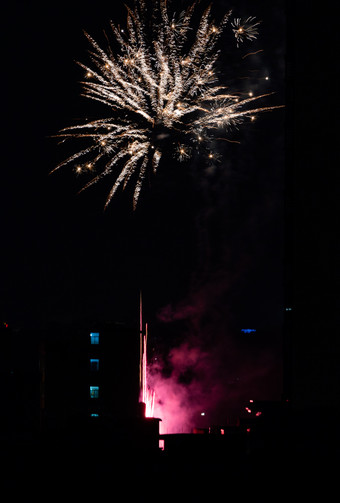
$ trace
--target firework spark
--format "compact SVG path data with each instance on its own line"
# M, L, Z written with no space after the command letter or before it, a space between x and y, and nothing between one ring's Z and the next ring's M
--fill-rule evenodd
M86 146L59 164L53 171L65 165L72 165L77 175L93 172L94 176L81 190L88 188L106 176L113 176L114 182L106 200L105 209L120 186L124 189L129 181L134 184L133 206L135 210L146 177L155 174L165 151L172 150L180 161L188 159L195 148L207 156L211 150L211 136L239 123L245 118L276 107L249 108L249 103L267 95L243 98L226 92L226 87L218 85L215 67L219 54L216 45L229 18L230 12L217 24L211 20L211 5L203 13L194 34L190 25L195 5L190 6L178 16L169 16L166 0L154 2L151 20L144 0L135 1L134 9L127 8L127 30L122 30L111 23L117 49L116 54L110 45L105 52L90 35L85 34L92 47L90 54L92 67L79 63L85 72L84 96L107 105L109 112L108 117L65 128L57 135L63 139L76 138L87 142ZM236 18L232 24L237 42L256 38L257 30L252 17L243 22Z

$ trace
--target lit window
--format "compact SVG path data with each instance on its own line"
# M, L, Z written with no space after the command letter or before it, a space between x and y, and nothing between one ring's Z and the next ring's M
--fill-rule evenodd
M91 399L98 398L99 396L99 386L90 386L90 397Z
M93 371L99 371L99 359L90 359L90 370Z
M99 343L99 333L93 333L95 332L91 333L90 334L91 344L93 344L98 345Z
M99 417L99 414L97 413L91 413L91 417Z

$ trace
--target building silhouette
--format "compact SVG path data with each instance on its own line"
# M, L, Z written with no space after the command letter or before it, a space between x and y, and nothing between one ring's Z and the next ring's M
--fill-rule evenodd
M29 438L48 437L65 435L69 442L86 443L86 436L96 432L97 437L101 429L106 431L106 438L111 435L111 442L126 448L158 449L158 420L153 418L145 418L145 411L139 401L139 332L135 327L115 322L109 322L84 326L80 325L56 326L43 330L14 329L5 324L1 326L2 352L1 372L4 391L2 400L3 410L1 417L2 431L6 432L7 438L18 439L21 435Z

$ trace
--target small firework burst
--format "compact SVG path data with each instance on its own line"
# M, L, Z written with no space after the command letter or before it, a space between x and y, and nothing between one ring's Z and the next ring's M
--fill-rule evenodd
M247 39L251 41L257 38L258 32L257 28L260 22L253 22L257 19L254 17L249 17L243 21L241 18L235 18L231 24L233 28L233 30L237 43L237 47Z
M192 151L191 147L185 144L179 144L176 149L175 152L175 157L181 162L187 160L191 157L191 153Z
M222 158L221 154L217 153L219 152L210 151L206 156L206 161L209 166L214 165L215 165L221 162Z

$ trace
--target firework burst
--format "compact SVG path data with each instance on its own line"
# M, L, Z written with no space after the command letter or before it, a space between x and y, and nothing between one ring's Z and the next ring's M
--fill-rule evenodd
M260 23L258 22L254 22L256 18L254 17L249 17L243 21L239 18L235 18L233 22L231 23L234 34L237 41L238 48L240 44L246 39L251 41L257 38L258 32L257 28Z
M146 177L156 173L163 154L171 150L180 161L189 159L194 149L209 153L211 149L211 139L218 132L240 122L246 117L253 117L258 112L272 109L277 107L250 108L250 103L267 95L243 98L227 92L227 88L218 84L215 67L219 54L216 45L231 13L226 14L218 24L211 20L210 5L203 13L193 35L191 24L195 3L178 16L170 17L166 0L154 1L151 20L144 0L135 1L133 10L127 7L127 29L123 30L110 23L118 51L109 46L105 52L90 35L85 34L91 46L91 67L80 63L87 80L83 82L84 96L107 105L109 112L108 117L65 128L57 135L63 139L76 138L86 141L86 146L59 164L53 171L65 165L72 165L77 175L87 172L94 172L93 177L81 190L88 188L106 176L112 176L114 181L106 201L105 207L109 204L119 187L125 188L128 182L134 183L133 207L136 207ZM240 19L235 19L232 26L238 44L245 39L255 39L257 32L254 18L249 18L242 24Z

